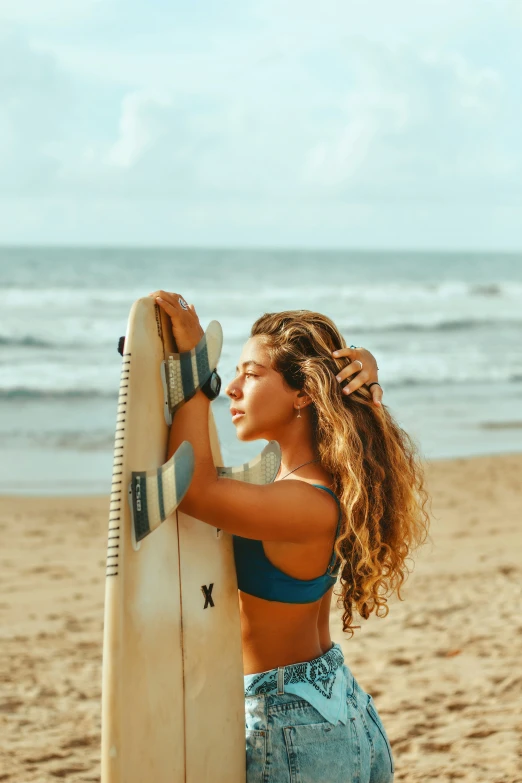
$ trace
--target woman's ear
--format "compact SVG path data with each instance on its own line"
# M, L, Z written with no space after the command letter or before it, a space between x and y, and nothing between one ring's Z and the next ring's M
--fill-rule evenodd
M298 404L301 409L311 404L312 400L310 396L306 394L302 391L298 391L296 396L296 400Z

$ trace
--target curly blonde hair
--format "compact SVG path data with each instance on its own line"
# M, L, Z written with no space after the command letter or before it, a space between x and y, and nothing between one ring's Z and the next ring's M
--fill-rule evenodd
M375 406L365 385L349 395L343 394L335 375L345 366L345 360L332 358L331 352L346 345L333 321L321 314L303 309L262 315L253 325L250 335L261 337L269 353L273 368L280 373L290 388L301 390L311 398L314 445L322 466L333 476L333 489L339 497L343 514L343 526L334 546L340 561L339 577L342 593L336 593L338 607L343 609L343 632L354 633L353 614L355 609L364 620L373 612L380 617L388 615L387 596L395 592L401 601L401 588L409 571L406 562L411 552L425 541L429 526L429 515L425 508L429 498L424 486L424 473L415 443L393 418L385 406Z

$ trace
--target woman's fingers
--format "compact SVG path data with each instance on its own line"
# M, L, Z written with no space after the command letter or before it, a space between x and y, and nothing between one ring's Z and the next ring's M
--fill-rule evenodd
M180 309L181 305L181 301L185 302L180 295L174 293L166 292L162 290L158 290L148 295L158 301L158 299L166 305L176 310Z
M360 372L344 387L343 386L342 393L348 395L352 393L364 385L369 386L367 374ZM376 383L369 388L374 405L381 406L383 393L381 386Z
M343 347L345 348L338 349L332 352L333 356L336 358L343 358L345 357L350 358L356 349L352 349L348 347Z
M370 387L370 391L374 404L378 406L382 406L382 402L383 392L381 386L376 383Z
M158 296L159 297L155 297L155 301L170 315L174 315L177 311L175 305L163 298Z
M158 290L149 294L154 300L170 318L174 337L178 351L181 353L189 351L197 345L204 333L195 310L194 305L189 305L180 293L167 292L162 290Z
M347 395L355 391L365 384L367 379L366 374L361 380L362 372L361 372L347 384L342 388L342 392Z
M343 381L350 376L357 373L357 378L361 382L354 388L357 388L369 378L368 373L361 367L361 363L359 361L355 360L349 364L341 370L339 372L336 377L339 382Z
M349 395L364 385L370 386L368 384L378 381L378 367L374 356L370 352L363 348L350 348L346 347L332 352L335 359L348 358L350 363L339 371L336 376L337 380L341 383L351 376L354 376L350 382L343 387L343 394ZM380 385L372 385L369 389L373 401L375 405L380 406L381 404L383 393Z
M190 311L192 315L196 315L194 305L188 305L184 299L180 294L159 290L149 294L165 311L168 314L172 317L180 316L185 312Z

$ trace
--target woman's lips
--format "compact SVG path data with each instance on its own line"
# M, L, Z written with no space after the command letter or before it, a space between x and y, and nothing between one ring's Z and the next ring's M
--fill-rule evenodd
M241 417L245 415L244 412L237 409L232 408L231 411L232 419L232 423L234 423L240 419Z

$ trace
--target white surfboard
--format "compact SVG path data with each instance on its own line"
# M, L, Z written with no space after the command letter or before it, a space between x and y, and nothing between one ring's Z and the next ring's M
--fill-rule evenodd
M160 366L175 352L169 320L149 296L135 301L130 313L124 346L115 443L106 579L102 686L102 716L101 783L245 783L245 736L243 677L238 598L231 537L226 533L177 511L141 540L135 537L128 493L133 473L157 471L166 463L168 432L164 409L167 404ZM223 465L212 412L209 423L215 465ZM187 470L186 455L180 454L179 471Z

